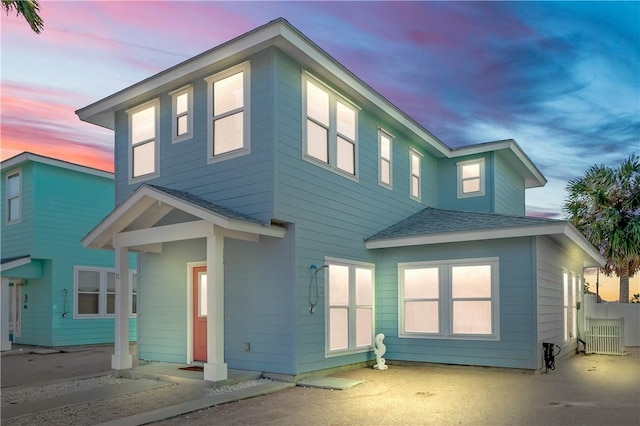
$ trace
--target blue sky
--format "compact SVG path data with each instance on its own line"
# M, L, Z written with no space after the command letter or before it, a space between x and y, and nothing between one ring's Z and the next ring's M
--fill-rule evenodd
M312 40L450 147L514 138L548 179L546 187L527 191L527 212L533 215L560 218L567 181L582 174L593 163L615 166L632 153L640 153L640 2L176 2L57 2L41 1L45 31L36 36L19 17L2 15L1 103L2 161L25 150L112 171L113 132L78 121L74 111L269 21L283 16Z

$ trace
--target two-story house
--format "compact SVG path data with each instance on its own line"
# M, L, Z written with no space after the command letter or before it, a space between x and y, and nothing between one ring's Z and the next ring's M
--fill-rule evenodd
M545 185L545 178L513 139L453 149L449 148L283 19L277 19L77 111L80 119L115 131L116 209L83 238L87 247L115 250L117 269L123 272L127 253L139 252L138 358L179 363L203 362L205 380L225 380L228 368L255 370L295 380L309 373L373 360L374 335L385 333L386 359L540 369L543 340L566 347L576 347L577 311L583 267L602 264L603 259L575 229L565 222L525 217L525 189ZM133 360L126 343L128 315L117 316L116 344L112 364L115 369L129 369ZM129 312L127 274L121 272L116 287L116 312Z
M11 349L12 343L46 346L60 346L114 342L115 300L115 274L113 254L84 248L81 242L83 236L114 207L114 179L111 173L52 158L25 152L2 162L1 221L1 298L2 350ZM135 255L131 255L125 269L131 278L130 309L127 316L132 318L127 340L135 340L137 328L135 319L137 300Z

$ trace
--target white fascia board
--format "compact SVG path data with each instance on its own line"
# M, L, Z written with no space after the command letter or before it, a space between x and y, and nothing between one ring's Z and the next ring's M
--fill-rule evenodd
M498 239L524 237L551 235L562 235L578 246L587 256L600 266L604 266L605 260L581 233L577 229L567 222L559 222L557 223L499 229L493 229L453 233L448 233L428 235L420 235L386 239L366 242L364 246L368 249L373 249L427 245L461 242L467 242Z
M497 229L488 229L472 231L410 236L365 242L365 248L370 249L438 244L457 242L466 242L497 239L524 237L543 235L551 235L564 233L565 223L561 222L559 223L547 224L519 227L513 227Z
M288 53L293 53L292 57L296 58L296 50L327 71L356 91L368 101L375 105L403 126L423 140L443 156L450 156L451 149L393 104L359 78L303 34L290 27L284 27L282 33L283 38L286 42L277 41L275 46Z
M191 239L205 237L210 234L213 234L214 226L210 223L204 220L187 222L137 230L121 232L116 235L116 240L114 245L117 247L130 247Z
M606 263L606 260L590 242L586 238L583 234L578 231L574 226L566 222L564 234L573 242L581 248L589 257L591 259L601 267L604 267ZM587 266L594 266L591 264Z
M449 156L451 150L442 142L352 73L303 34L282 20L277 20L273 23L268 24L214 48L92 104L76 111L79 119L114 130L114 112L123 105L136 97L151 93L188 75L199 71L216 63L237 55L246 55L270 46L276 46L299 60L301 53L304 57L303 64L310 62L318 65L351 87L367 100L378 107L423 140L443 156Z
M132 99L145 94L151 93L188 75L199 71L227 58L234 56L266 43L280 35L281 31L281 24L277 25L268 25L257 29L244 35L226 42L192 58L185 61L105 98L76 111L80 120L88 122L113 130L115 126L114 119L114 112Z
M274 226L248 222L228 218L210 211L148 186L140 186L130 197L107 216L101 223L82 239L83 247L102 248L113 248L113 236L118 233L145 211L154 203L162 203L190 214L218 227L235 231L282 238L286 233L286 229ZM143 242L137 242L133 245L147 244ZM130 240L126 244L134 244Z
M66 161L40 155L29 152L24 152L2 162L0 167L4 170L11 168L28 161L50 165L56 167L70 170L114 180L114 176L113 173L73 163Z
M27 256L7 262L1 265L0 272L4 272L24 265L31 263L31 259L30 256Z

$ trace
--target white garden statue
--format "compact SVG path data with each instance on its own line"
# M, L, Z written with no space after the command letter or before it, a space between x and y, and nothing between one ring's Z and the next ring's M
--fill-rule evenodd
M373 367L374 369L385 370L389 368L386 364L386 360L383 357L386 351L386 347L383 342L385 335L380 333L375 336L375 344L374 351L376 358L377 363Z

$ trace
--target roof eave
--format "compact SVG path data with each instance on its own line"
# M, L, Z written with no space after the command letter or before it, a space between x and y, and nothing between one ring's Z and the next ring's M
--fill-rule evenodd
M460 147L452 149L450 157L453 158L470 155L502 150L507 150L519 160L526 170L525 179L525 188L531 188L542 187L546 185L547 180L541 172L517 143L515 140L511 139L488 142Z
M334 76L358 93L362 98L379 108L419 138L425 142L424 147L436 156L445 157L450 155L451 149L441 141L368 85L284 19L277 19L209 50L201 54L76 111L80 120L113 130L115 126L115 111L130 106L136 99L142 101L144 97L152 96L177 81L232 58L243 59L255 52L271 46L275 46L310 68L319 68Z
M117 207L87 234L81 241L85 248L106 249L113 249L113 234L122 230L118 228L118 222L138 203L147 197L156 202L165 203L173 208L177 208L222 228L229 230L281 238L285 236L286 229L276 226L239 220L230 218L185 201L171 195L148 186L142 185L121 204Z
M567 222L555 223L499 229L485 229L470 231L423 235L417 235L366 241L364 246L368 249L375 249L427 245L462 242L468 242L484 240L551 235L559 235L568 239L579 247L586 256L584 260L584 266L604 266L605 260L580 232Z

